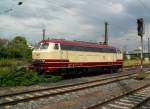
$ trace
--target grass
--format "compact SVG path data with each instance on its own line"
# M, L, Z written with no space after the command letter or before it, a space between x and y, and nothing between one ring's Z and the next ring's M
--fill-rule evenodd
M125 60L123 64L124 67L135 66L136 65L140 65L141 61L139 60ZM146 65L150 64L150 61L143 61L143 64Z
M142 64L140 63L142 62L138 59L134 60L125 60L124 63L124 67L128 67L138 65ZM147 76L148 75L144 72L139 72L136 77L136 79L141 80L145 79ZM143 65L150 65L150 61L143 61Z
M145 73L147 72L139 72L136 77L136 79L141 80L145 79L145 78L149 75Z

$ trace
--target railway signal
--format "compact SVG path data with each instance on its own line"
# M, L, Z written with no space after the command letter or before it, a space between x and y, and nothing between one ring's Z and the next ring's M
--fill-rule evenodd
M137 18L137 26L138 36L142 37L141 38L141 73L143 70L143 42L144 28L144 23L143 18L139 18L138 20Z
M138 24L137 28L138 32L138 35L142 37L144 33L144 23L143 18L139 18L141 19L137 19L137 24Z

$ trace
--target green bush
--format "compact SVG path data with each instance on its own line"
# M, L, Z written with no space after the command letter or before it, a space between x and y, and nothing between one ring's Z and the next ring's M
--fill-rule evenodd
M45 80L48 82L56 82L62 80L62 77L60 76L55 76L57 75L53 76L55 75L44 75Z
M61 77L57 76L53 76L49 75L48 76L42 75L40 75L36 72L28 69L24 69L17 71L17 68L15 67L11 67L9 68L8 67L0 69L0 86L27 86L39 83L48 82L55 82L61 80Z
M4 59L0 59L0 67L6 67L17 66L21 66L30 65L31 63L31 59L6 59L2 58Z
M21 59L19 58L31 59L32 51L29 47L28 48L27 42L25 38L20 36L15 37L13 40L12 40L8 42L0 42L0 52L1 50L0 54L0 58L17 58Z
M5 59L1 59L0 62L0 67L8 67L17 65L17 62L15 60Z

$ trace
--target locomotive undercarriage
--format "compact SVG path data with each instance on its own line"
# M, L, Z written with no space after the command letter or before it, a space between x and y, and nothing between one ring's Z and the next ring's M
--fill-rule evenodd
M49 73L49 70L41 68L42 67L39 67L35 70L41 74L46 74L61 75L73 75L84 74L82 75L86 74L84 75L92 73L99 73L97 74L104 73L117 73L120 69L121 71L122 66L118 65L119 66L111 66L107 67L109 66L105 67L92 67L88 68L86 67L72 68L58 68L53 71L54 72Z

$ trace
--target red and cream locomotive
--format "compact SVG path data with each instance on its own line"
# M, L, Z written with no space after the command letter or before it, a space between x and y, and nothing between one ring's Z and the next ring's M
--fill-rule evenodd
M32 67L37 70L43 71L49 73L54 73L61 70L66 71L77 70L86 71L89 69L94 68L110 70L117 70L123 67L123 56L120 50L114 47L108 45L104 45L95 43L91 43L76 41L69 41L62 39L47 39L49 40L44 40L39 43L38 48L33 50L32 55Z

